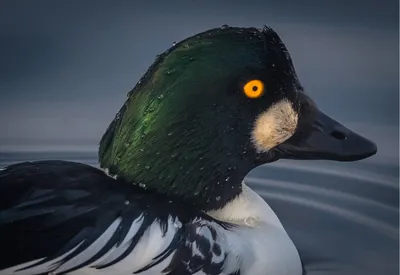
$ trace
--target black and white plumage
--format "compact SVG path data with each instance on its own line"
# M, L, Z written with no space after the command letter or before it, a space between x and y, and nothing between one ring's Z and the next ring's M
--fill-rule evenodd
M217 221L202 213L160 195L149 193L142 189L129 184L112 179L100 170L83 164L61 161L40 161L42 162L23 163L10 166L0 172L1 208L0 221L0 242L2 246L0 274L63 274L86 267L76 274L157 274L162 271L166 274L196 274L201 271L205 274L220 274L228 257L219 230L228 230L234 226ZM235 274L239 265L236 261L230 274ZM91 273L90 269L96 269L98 273ZM15 235L15 230L22 231ZM27 252L30 247L35 249Z
M243 194L220 210L204 213L163 195L146 191L127 182L112 178L99 169L87 165L64 161L41 161L23 163L12 165L0 171L0 241L1 245L0 275L42 275L47 274L98 275L110 274L117 275L131 274L222 275L283 274L300 274L301 270L300 259L296 249L277 217L261 197L243 184ZM246 219L250 217L254 218L249 223ZM221 222L226 218L232 222Z

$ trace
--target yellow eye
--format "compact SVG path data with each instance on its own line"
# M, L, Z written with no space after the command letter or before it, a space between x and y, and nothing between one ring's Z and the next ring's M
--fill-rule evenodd
M243 91L246 96L253 99L258 98L262 96L264 92L264 84L262 81L258 80L252 80L248 82L247 82L243 88Z

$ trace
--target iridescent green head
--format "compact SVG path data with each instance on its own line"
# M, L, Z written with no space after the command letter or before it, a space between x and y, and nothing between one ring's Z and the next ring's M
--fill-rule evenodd
M210 30L193 36L177 44L161 55L157 59L130 93L127 100L105 133L100 144L99 156L101 167L108 169L110 173L144 187L191 203L204 210L217 209L241 193L241 182L247 173L256 166L283 158L308 159L356 160L370 156L377 151L374 144L352 132L320 112L303 90L296 75L289 53L279 37L272 29L266 27L262 29L225 27Z

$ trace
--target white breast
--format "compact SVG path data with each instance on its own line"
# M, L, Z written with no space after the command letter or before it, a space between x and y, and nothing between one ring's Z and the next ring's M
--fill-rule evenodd
M241 274L246 275L302 275L302 268L299 256L296 248L287 234L278 228L271 226L260 225L258 228L239 228L235 230L236 236L231 236L231 233L227 237L227 242L231 242L232 251L238 250L240 254L239 257L242 257L242 262L240 268Z
M231 269L228 264L237 265L240 261L240 274L245 275L302 275L302 267L298 251L274 212L266 202L256 193L243 183L243 193L237 198L223 208L215 211L210 211L208 214L220 220L231 222L240 225L228 231L225 231L225 245L230 252L226 267L227 275Z

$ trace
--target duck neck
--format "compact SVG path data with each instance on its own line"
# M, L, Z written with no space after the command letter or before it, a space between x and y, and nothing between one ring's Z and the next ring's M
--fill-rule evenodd
M158 166L157 161L138 161L139 165L134 165L133 169L124 170L122 166L117 166L103 167L110 176L119 178L136 185L147 190L163 194L181 202L190 204L195 207L203 211L209 211L221 209L242 194L242 181L246 173L243 169L238 166L227 159L225 165L216 167L210 165L210 161L205 157L199 157L196 161L188 158L184 161L176 160L175 163L160 162Z

